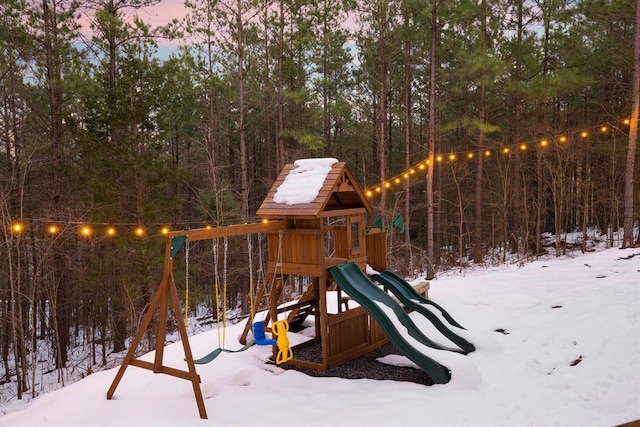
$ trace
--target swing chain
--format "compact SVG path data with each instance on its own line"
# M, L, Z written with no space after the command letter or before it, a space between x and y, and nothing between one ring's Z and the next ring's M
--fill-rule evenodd
M184 319L185 327L189 328L188 327L189 319L189 260L190 244L187 240L185 250L185 306Z

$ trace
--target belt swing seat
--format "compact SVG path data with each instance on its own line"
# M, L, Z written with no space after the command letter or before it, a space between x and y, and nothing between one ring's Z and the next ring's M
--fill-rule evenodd
M289 325L287 319L283 319L272 324L272 332L276 339L270 339L266 337L263 321L258 321L253 324L253 340L248 340L246 344L240 348L235 350L220 347L215 349L208 354L198 359L193 360L195 364L205 364L209 363L219 356L222 352L231 353L238 353L246 350L254 345L265 346L278 346L278 352L276 358L276 364L280 364L293 359L293 353L289 343L287 333L289 329Z
M224 352L229 353L238 353L246 350L254 345L265 346L278 346L278 352L276 356L276 364L280 364L292 359L293 355L287 335L289 328L288 319L272 322L272 333L276 339L267 339L263 321L257 321L252 324L253 340L248 340L246 344L240 348L233 350L224 348L224 331L222 341L223 345L203 357L193 360L195 364L208 364ZM248 247L250 272L250 299L252 303L251 311L253 316L253 273L251 255L251 243L250 236L248 236ZM216 300L218 300L219 288L217 265L218 258L217 241L216 241L213 248L214 258ZM224 245L223 296L226 302L226 268L228 244L225 236ZM226 328L226 304L225 302L223 309L223 328ZM220 344L220 332L218 332L218 340ZM187 256L187 273L188 271L188 254ZM218 315L218 325L220 319Z

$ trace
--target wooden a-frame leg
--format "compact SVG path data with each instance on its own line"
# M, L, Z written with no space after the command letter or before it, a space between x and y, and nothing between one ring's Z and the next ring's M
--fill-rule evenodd
M171 282L174 286L170 286L170 295L178 325L178 328L183 346L189 374L197 404L200 416L203 419L208 419L200 386L200 379L196 371L193 357L189 342L185 323L182 316L178 315L181 311L179 300L175 284L173 280L173 275L171 275Z
M115 392L116 389L126 370L134 356L136 350L150 324L156 309L163 293L164 284L162 284L156 293L151 303L147 312L144 317L136 335L109 389L107 393L107 399L110 400Z
M137 333L107 393L108 401L112 398L128 366L132 364L138 367L151 370L155 373L162 373L190 380L194 391L200 418L208 419L200 386L200 379L196 371L194 361L189 342L185 323L183 318L174 278L171 269L172 261L168 256L165 261L165 270L162 281L141 323ZM178 328L183 346L188 367L188 372L166 367L163 364L164 347L166 339L166 329L168 314L169 298L177 320ZM154 314L159 307L158 333L156 340L156 352L153 364L133 358L134 354L150 324Z

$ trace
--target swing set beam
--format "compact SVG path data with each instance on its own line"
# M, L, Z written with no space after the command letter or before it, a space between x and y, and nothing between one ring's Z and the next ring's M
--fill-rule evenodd
M195 241L259 233L272 232L289 228L293 225L292 220L278 220L258 223L232 225L219 227L176 231L169 232L166 237L163 277L159 287L154 296L122 363L107 393L108 401L112 398L128 366L134 366L160 374L164 374L191 381L199 413L201 419L208 419L200 384L200 378L196 371L193 355L190 346L185 322L183 317L173 273L173 258L185 241ZM165 366L163 362L169 309L173 309L185 355L185 360L187 364L187 371ZM156 338L156 351L153 363L135 358L135 353L150 325L156 311L159 311L158 320L158 332Z
M292 228L293 221L286 219L284 220L277 220L255 223L240 224L208 228L202 228L190 230L185 230L171 231L167 235L170 240L174 237L186 236L186 241L195 241L235 236L259 233L267 233Z

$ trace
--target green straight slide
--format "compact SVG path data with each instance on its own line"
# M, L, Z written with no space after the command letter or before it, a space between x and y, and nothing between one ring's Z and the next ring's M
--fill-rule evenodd
M418 294L412 286L394 273L389 271L386 271L381 274L374 274L370 277L381 284L395 295L398 300L408 308L413 310L427 318L438 330L443 335L463 350L466 354L475 351L475 346L471 343L451 330L442 322L438 316L429 309L427 305L431 305L438 309L449 322L460 327L443 308L431 301Z
M451 374L448 368L440 364L420 351L406 339L398 329L393 318L400 323L412 338L426 346L442 350L457 351L443 347L432 341L421 332L401 306L389 295L381 289L366 276L354 262L341 265L333 266L327 269L343 291L360 304L381 326L390 342L402 353L427 373L435 383L443 384L450 381ZM383 309L381 305L387 306L390 310Z

